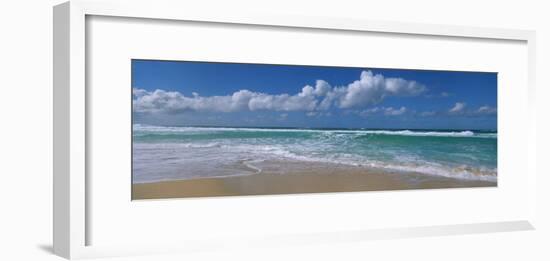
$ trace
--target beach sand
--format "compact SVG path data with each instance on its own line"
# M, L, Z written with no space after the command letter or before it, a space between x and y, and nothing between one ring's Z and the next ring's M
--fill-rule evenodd
M416 189L453 188L476 187L495 187L497 183L485 181L466 180L427 175L418 173L400 172L391 172L363 167L358 167L336 164L325 164L294 162L263 162L261 173L254 173L256 169L252 169L244 164L242 168L250 173L246 175L208 178L201 178L150 183L140 183L132 185L132 200L174 198L229 196L260 195L310 193L395 190Z

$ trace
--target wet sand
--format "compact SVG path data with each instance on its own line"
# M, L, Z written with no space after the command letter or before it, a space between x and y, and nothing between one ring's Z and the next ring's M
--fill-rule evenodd
M132 200L149 199L229 196L312 193L367 191L450 188L481 187L495 187L497 183L485 181L465 180L427 175L418 173L390 172L362 167L355 167L333 164L318 164L294 162L266 162L262 168L262 172L258 173L253 169L248 168L248 175L181 180L150 183L132 184Z

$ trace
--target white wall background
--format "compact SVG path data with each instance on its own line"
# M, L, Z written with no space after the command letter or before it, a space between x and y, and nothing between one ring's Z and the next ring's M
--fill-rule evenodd
M61 260L51 254L52 192L52 108L52 6L64 1L23 0L19 1L3 1L0 5L0 202L0 260ZM353 0L322 1L296 0L245 0L217 1L203 0L194 2L198 5L228 12L245 8L264 13L280 13L322 16L344 16L366 19L524 29L535 29L538 35L537 65L538 137L538 168L541 173L550 173L550 169L546 163L550 154L549 124L550 100L549 80L546 74L550 69L550 18L545 1L490 1L468 0L453 1L419 0L412 1L402 0L369 1ZM538 219L536 231L394 240L387 240L305 246L285 248L248 249L244 247L230 251L169 256L118 258L113 260L217 260L221 259L258 260L419 260L550 260L548 245L550 241L550 190L544 186L550 184L548 177L543 176L538 181Z

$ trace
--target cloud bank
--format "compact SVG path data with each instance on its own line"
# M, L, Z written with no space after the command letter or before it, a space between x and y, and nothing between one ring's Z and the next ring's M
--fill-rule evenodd
M497 113L497 109L486 105L481 107L476 111L476 113L481 114L486 114L490 115L491 114L495 114Z
M376 107L357 112L359 116L366 117L377 114L382 114L386 116L399 116L404 114L407 112L407 108L403 106L399 108L387 107Z
M472 116L481 116L496 115L497 113L497 108L491 107L487 105L482 106L477 109L467 109L467 104L464 102L456 102L454 106L450 109L449 110L449 114L453 115Z
M359 109L378 104L388 97L395 96L417 96L427 91L426 87L419 83L400 78L387 78L380 74L374 74L370 71L363 71L359 79L347 85L334 87L324 80L317 80L315 86L305 85L299 93L293 94L269 94L242 89L230 95L203 97L196 93L191 96L186 96L179 92L160 90L149 91L137 88L133 88L133 108L134 112L151 113L174 113L190 111L234 112L241 111L256 111L265 110L283 112L301 111L308 112L326 111L332 108L349 109ZM399 109L387 108L386 115L401 115L407 110L403 107Z

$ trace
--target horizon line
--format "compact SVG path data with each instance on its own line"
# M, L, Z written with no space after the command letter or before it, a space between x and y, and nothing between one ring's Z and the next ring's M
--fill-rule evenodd
M341 129L354 130L362 129L360 130L409 130L413 131L417 130L428 131L426 130L439 131L486 131L497 132L499 129L494 129L458 128L455 129L451 128L387 128L382 128L372 127L374 128L366 127L302 127L280 126L247 126L225 125L158 125L142 123L132 123L132 131L134 125L138 124L150 126L161 127L177 127L216 128L245 128L268 129L305 129L328 130L337 130Z

